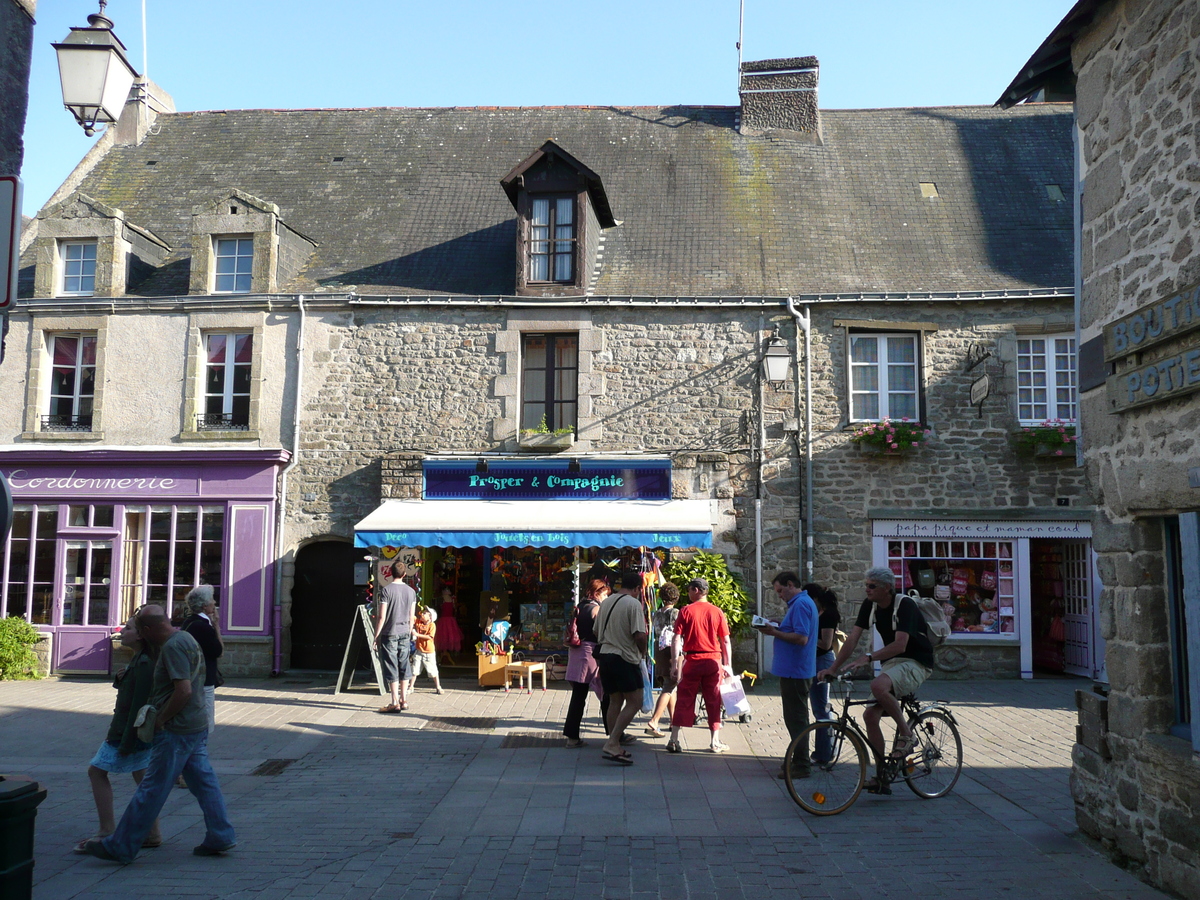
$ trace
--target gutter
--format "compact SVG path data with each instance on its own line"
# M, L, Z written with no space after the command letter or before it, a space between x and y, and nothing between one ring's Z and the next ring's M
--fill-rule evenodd
M798 309L793 298L789 297L787 301L788 312L795 318L798 334L802 329L804 336L804 398L805 418L804 473L805 493L803 507L803 519L798 519L798 568L804 571L808 582L813 582L814 564L813 516L813 451L811 341L811 320L807 304L802 311ZM796 352L797 373L799 371L799 341L797 341ZM797 406L799 402L799 384L796 384Z
M273 645L272 677L282 674L282 589L283 575L284 529L286 517L288 476L299 460L300 419L302 408L302 393L304 369L304 344L306 317L303 295L298 295L297 299L300 315L296 349L297 353L296 372L296 394L294 407L291 458L279 475L279 499L276 523L275 569L272 623Z

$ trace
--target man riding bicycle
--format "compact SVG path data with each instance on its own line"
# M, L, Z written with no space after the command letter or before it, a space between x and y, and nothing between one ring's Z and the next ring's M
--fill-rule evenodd
M864 654L853 661L849 668L856 668L877 661L882 662L882 671L870 684L875 703L864 711L863 720L877 760L885 759L886 749L880 722L884 712L895 721L897 730L891 756L895 760L903 760L912 749L914 740L898 699L914 692L932 673L934 662L932 645L922 613L910 598L901 595L897 608L896 575L886 567L875 567L865 573L866 596L854 625L832 665L816 674L819 680L837 675L856 648L863 632L870 629L872 621L884 645L881 649ZM891 794L889 781L877 770L876 777L865 787L869 793Z

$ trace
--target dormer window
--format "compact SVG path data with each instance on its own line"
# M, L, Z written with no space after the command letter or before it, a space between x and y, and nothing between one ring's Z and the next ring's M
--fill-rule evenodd
M533 197L531 204L530 229L529 282L550 282L572 284L575 279L575 199L569 196L543 198Z
M64 296L91 296L95 294L97 251L97 241L84 241L82 242L64 242L61 246L61 262L62 280L60 294Z
M599 175L551 141L547 141L504 177L501 184L516 212L516 294L537 296L570 296L588 292L587 276L595 271L604 230L615 227L616 223Z
M250 293L252 286L253 256L253 237L231 237L229 238L218 238L214 240L215 270L214 293Z

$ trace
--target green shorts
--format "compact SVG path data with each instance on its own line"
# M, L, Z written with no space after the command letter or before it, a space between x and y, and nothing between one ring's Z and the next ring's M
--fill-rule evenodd
M897 657L883 662L881 674L887 675L892 681L892 693L898 698L914 693L920 686L932 673L933 670L910 658Z

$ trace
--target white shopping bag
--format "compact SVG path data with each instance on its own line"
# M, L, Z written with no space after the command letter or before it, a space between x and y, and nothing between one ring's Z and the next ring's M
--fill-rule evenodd
M750 706L744 691L741 678L736 675L723 680L720 685L720 694L726 716L742 715L750 712Z

